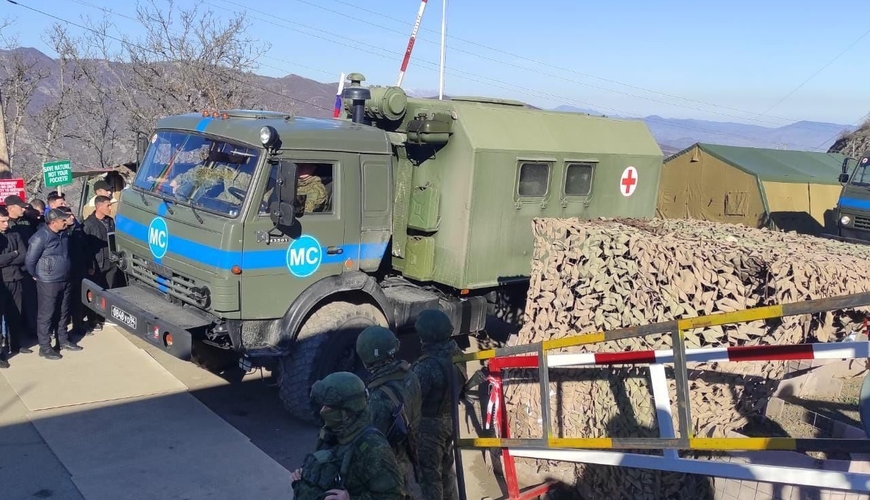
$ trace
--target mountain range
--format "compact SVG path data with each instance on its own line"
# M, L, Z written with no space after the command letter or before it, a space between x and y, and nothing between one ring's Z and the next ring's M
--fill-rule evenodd
M654 115L641 118L647 125L666 156L677 152L697 142L742 146L784 149L811 150L826 150L846 133L854 131L856 127L833 123L802 121L776 128L738 123L700 120L666 118ZM260 108L291 112L300 115L318 117L331 117L338 82L321 82L293 74L280 77L255 76L253 83L254 100ZM59 63L35 48L17 48L18 55L38 62L38 67L49 71L52 76L41 83L28 111L34 117L41 108L54 97ZM564 105L556 107L552 111L605 115L595 110ZM0 51L0 79L4 78L13 51ZM437 95L437 91L410 89L407 94L417 97ZM125 71L124 63L109 63L117 70ZM613 116L614 118L637 119L633 118Z
M689 119L674 119L653 115L642 118L666 155L679 151L698 142L737 146L778 149L807 150L826 151L841 136L856 130L855 126L824 122L802 121L775 128L749 124ZM595 110L564 105L553 109L557 111L581 113L595 115L605 115ZM612 116L616 119L626 117Z

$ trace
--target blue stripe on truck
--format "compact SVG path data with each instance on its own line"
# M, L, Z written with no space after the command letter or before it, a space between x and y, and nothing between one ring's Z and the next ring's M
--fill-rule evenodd
M863 210L870 210L870 200L850 198L840 198L838 205L842 208L849 208Z
M171 234L169 252L176 255L222 270L229 270L235 265L239 265L244 270L276 268L287 268L287 247L265 250L229 251L196 242L176 234ZM347 258L365 260L382 258L386 250L388 242L380 243L348 244L339 246L344 250L341 254L334 255L326 254L327 247L322 247L322 264L332 264L343 263ZM148 226L121 215L115 218L117 231L123 232L148 246ZM161 203L157 215L164 216L165 204ZM159 264L161 259L155 259Z

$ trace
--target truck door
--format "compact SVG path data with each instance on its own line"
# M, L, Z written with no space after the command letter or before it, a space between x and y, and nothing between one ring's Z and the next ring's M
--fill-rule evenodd
M322 183L325 190L325 199L318 199L312 211L307 211L297 219L293 227L280 229L274 226L268 214L279 166L271 166L268 177L264 175L259 179L257 193L246 221L244 233L240 298L245 319L270 319L280 317L297 296L315 281L344 272L346 259L359 246L359 216L355 209L359 198L359 160L357 156L334 153L312 152L287 158L297 164L297 191L302 192L317 193L322 191L310 184ZM346 225L355 222L358 230L346 232ZM315 194L310 194L308 198L321 198Z

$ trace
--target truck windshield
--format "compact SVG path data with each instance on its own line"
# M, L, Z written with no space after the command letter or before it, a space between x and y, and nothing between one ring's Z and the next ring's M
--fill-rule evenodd
M870 170L867 169L870 167L870 160L868 157L864 157L858 162L852 175L849 184L865 187L870 187Z
M141 190L209 211L235 218L238 214L247 194L260 154L256 149L207 138L199 135L181 132L162 131L155 134L139 169L134 185Z

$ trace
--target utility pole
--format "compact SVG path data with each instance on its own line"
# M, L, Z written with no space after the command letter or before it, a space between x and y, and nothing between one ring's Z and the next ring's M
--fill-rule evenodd
M11 170L10 165L10 159L7 144L5 125L5 115L3 103L2 89L0 89L0 172L8 172Z
M439 100L443 100L444 94L444 84L445 62L446 31L447 0L442 0L442 14L441 37L440 67L439 84Z

